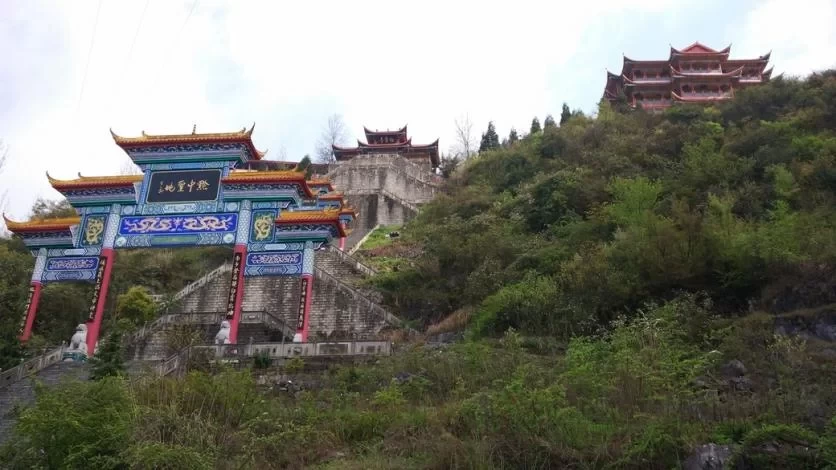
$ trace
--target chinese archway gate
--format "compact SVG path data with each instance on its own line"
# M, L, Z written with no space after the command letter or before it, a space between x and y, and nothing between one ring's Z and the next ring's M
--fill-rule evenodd
M87 350L93 354L99 336L115 252L127 248L180 247L233 245L233 264L226 313L230 326L230 342L236 344L242 304L244 278L250 276L302 276L300 302L294 342L306 342L308 335L315 251L335 239L343 240L355 214L327 180L307 181L303 171L253 171L236 169L264 156L252 145L252 129L229 133L166 135L146 135L130 138L112 134L114 140L142 171L142 175L81 177L71 180L57 180L47 176L52 187L62 193L77 212L77 217L16 222L6 219L8 230L21 237L36 259L27 304L20 323L20 339L25 342L31 335L43 283L84 280L95 285L87 320Z

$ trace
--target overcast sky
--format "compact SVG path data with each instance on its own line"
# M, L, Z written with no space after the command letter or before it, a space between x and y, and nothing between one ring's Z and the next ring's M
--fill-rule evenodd
M0 0L0 137L8 147L9 161L0 177L0 193L6 192L6 211L13 219L24 219L36 197L59 198L46 182L45 171L58 178L119 173L130 160L113 143L108 128L125 137L148 133L188 133L196 123L199 132L232 131L256 123L253 141L273 159L284 153L290 161L313 152L317 135L330 114L342 113L353 137L362 137L362 125L379 129L408 126L416 144L440 138L442 152L451 146L455 116L469 114L480 133L492 119L503 136L513 127L526 132L533 116L558 115L563 102L592 113L603 91L606 69L619 72L623 53L635 59L665 59L670 45L681 48L697 40L716 49L732 43L732 58L751 58L771 51L776 73L799 75L836 66L836 0L704 0L684 2L661 0L464 2L455 0L411 2L317 1L105 0L44 1L36 0Z

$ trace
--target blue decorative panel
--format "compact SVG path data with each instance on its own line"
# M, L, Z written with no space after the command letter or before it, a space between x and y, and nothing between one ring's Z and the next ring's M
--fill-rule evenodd
M140 213L150 215L174 214L214 212L222 210L223 204L216 201L199 202L180 204L145 204L140 206Z
M46 269L48 271L61 271L84 270L95 270L98 264L99 257L62 257L58 258L52 258L47 260Z
M96 270L77 270L75 271L45 271L42 277L42 282L80 281L86 281L91 282L96 279Z
M84 229L81 234L79 242L80 246L98 246L102 244L104 236L105 226L107 219L107 215L87 215L84 220Z
M300 224L286 225L277 225L277 235L278 239L292 239L296 240L300 239L335 238L339 238L339 232L334 224Z
M253 243L251 242L248 246L247 251L272 251L295 250L302 250L304 247L304 243L300 242L290 243Z
M66 256L98 256L101 252L101 248L97 247L87 247L83 248L52 249L47 250L47 256L52 258Z
M258 211L254 211L252 215L252 222L251 231L249 239L254 242L267 242L272 241L278 210L260 210Z
M158 234L199 233L212 232L234 232L237 226L238 214L234 213L222 213L220 214L210 214L179 216L150 216L144 217L140 216L124 217L120 220L119 235Z
M220 233L178 234L132 235L134 236L119 236L115 242L116 247L123 248L183 246L232 245L235 240L235 233L222 232Z
M282 275L289 275L300 274L302 270L303 255L301 251L274 251L272 252L266 252L248 253L246 260L246 267L244 272L245 276Z

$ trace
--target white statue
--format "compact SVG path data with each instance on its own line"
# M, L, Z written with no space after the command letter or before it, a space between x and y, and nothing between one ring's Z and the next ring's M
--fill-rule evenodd
M87 328L86 324L82 323L77 326L76 331L70 340L69 351L76 352L81 352L87 355L87 346L86 342L87 336Z
M217 345L230 344L230 322L225 320L221 322L221 327L215 337L215 344Z

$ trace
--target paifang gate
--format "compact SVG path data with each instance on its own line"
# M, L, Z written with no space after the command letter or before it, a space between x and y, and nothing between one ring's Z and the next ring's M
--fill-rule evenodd
M27 305L20 322L20 339L25 342L31 335L43 283L87 280L95 285L87 320L87 351L93 354L98 339L116 250L127 248L182 247L233 245L233 261L226 315L230 324L229 341L236 344L242 304L244 278L248 276L301 276L303 282L294 342L306 342L308 335L315 251L337 238L342 243L356 214L327 181L308 182L303 171L254 171L237 169L265 155L255 148L251 138L253 129L238 132L205 134L149 135L143 132L140 137L122 137L111 133L114 140L142 171L142 175L82 177L71 180L57 180L47 176L52 187L62 193L76 210L77 217L17 222L6 219L7 227L24 241L36 259Z

